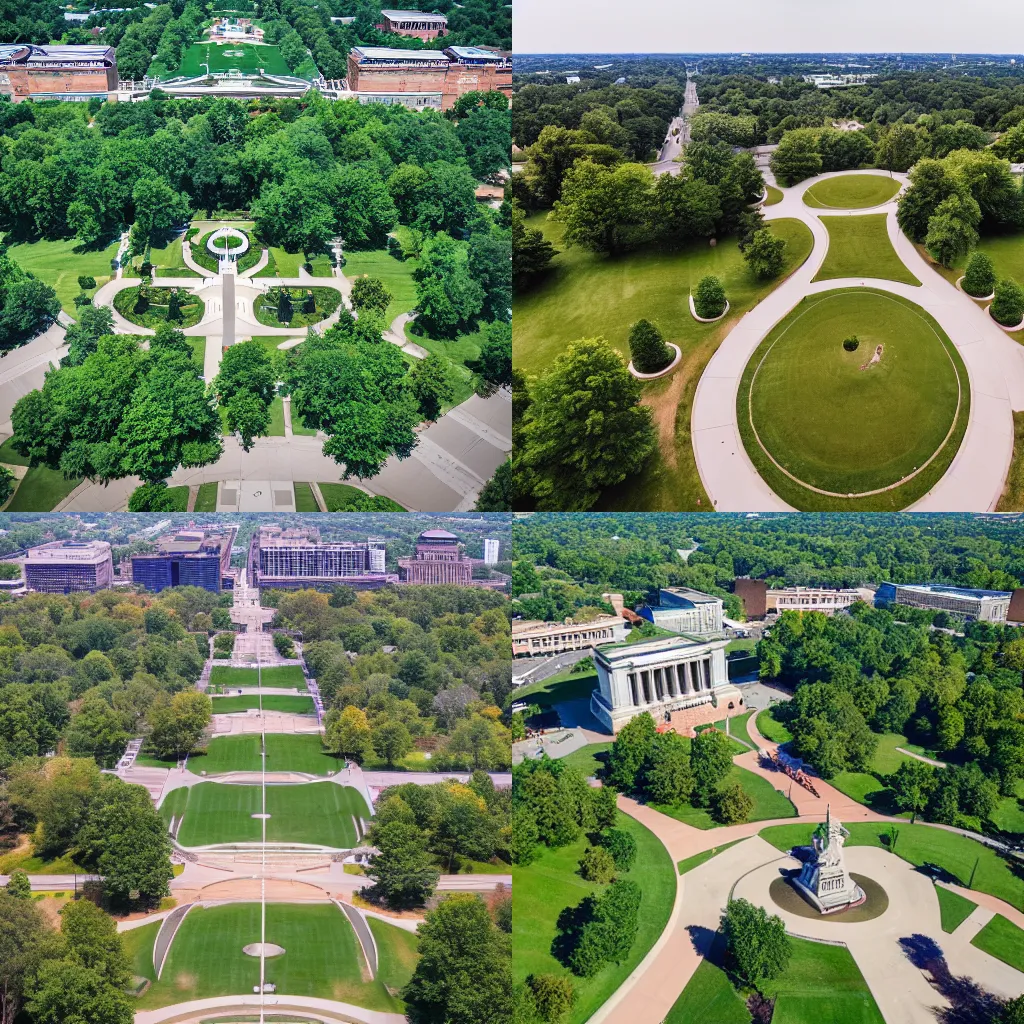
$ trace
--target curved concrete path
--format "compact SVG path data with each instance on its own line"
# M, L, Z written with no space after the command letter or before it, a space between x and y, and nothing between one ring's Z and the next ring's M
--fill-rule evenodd
M783 191L783 201L763 209L766 220L794 217L809 227L814 239L813 251L803 265L736 323L705 368L695 393L691 420L694 454L700 477L716 511L757 511L792 510L760 476L744 448L738 428L736 403L740 379L749 359L761 341L805 296L847 287L871 287L910 299L932 315L955 345L966 365L971 388L971 409L967 430L958 452L942 479L910 508L916 511L988 511L994 508L1002 493L1013 450L1013 411L1024 409L1024 350L994 323L981 307L931 268L896 224L896 198L870 209L844 211L809 207L803 201L803 192L823 179L848 174L887 174L883 171L850 171L819 175ZM900 259L921 283L918 287L881 279L857 278L812 282L826 256L829 238L820 216L856 216L885 212L889 237ZM906 175L895 175L905 183Z

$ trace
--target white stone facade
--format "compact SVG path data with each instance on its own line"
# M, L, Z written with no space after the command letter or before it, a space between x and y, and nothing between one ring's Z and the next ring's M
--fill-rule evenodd
M659 605L645 607L640 613L661 628L674 632L704 636L718 634L723 630L723 599L687 588L673 587L659 590Z
M591 712L614 734L635 715L646 712L662 720L671 712L715 701L717 693L729 686L724 651L727 640L698 641L687 637L663 637L635 643L600 647L594 653L599 685L591 695Z

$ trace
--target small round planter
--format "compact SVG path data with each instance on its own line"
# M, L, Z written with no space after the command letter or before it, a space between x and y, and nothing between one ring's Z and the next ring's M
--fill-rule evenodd
M972 299L979 302L984 301L990 302L994 297L994 291L986 296L974 296L969 293L962 287L963 275L955 281L956 288Z
M753 201L750 205L754 207L760 206L767 200L768 196L768 191L766 186L761 196Z
M206 240L206 250L218 259L231 258L237 258L245 254L250 247L249 238L245 233L237 229L229 227L222 227L211 233ZM222 239L230 240L237 243L226 249L216 247L214 243Z
M730 305L727 299L722 313L715 317L711 318L703 318L696 313L694 301L692 293L689 296L689 306L692 317L699 322L704 323L713 323L722 319L729 311Z
M682 354L680 347L670 342L665 343L674 350L675 356L669 365L662 369L656 372L647 374L636 371L631 360L628 366L629 374L640 380L653 380L664 376L672 372L681 362Z
M992 322L1006 333L1013 333L1024 329L1024 320L1023 320L1015 326L1004 326L994 319L991 314L991 306L986 307L986 311L992 320Z

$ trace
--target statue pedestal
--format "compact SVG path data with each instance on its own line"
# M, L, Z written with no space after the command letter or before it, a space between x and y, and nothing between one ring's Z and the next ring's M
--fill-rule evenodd
M826 821L817 827L812 838L814 854L803 866L799 876L791 881L802 895L823 914L838 912L862 903L867 899L864 891L852 878L846 869L843 852L843 845L849 833L839 822L833 820L827 810Z

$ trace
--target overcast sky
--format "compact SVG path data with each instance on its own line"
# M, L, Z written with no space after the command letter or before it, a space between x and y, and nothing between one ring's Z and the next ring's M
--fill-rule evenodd
M1017 0L769 0L521 0L514 0L514 51L521 53L622 52L892 52L1017 53L1024 44L1024 3Z

